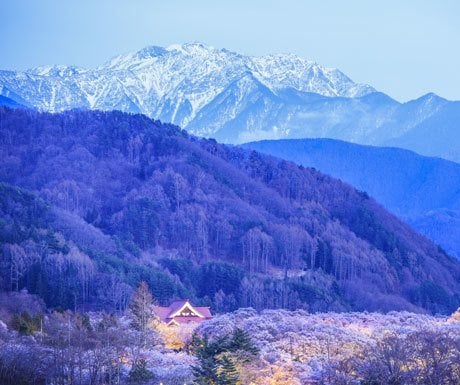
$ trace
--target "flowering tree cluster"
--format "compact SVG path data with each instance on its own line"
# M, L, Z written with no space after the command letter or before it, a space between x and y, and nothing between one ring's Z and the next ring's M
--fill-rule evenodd
M259 351L259 360L251 366L246 367L246 374L251 377L252 382L258 384L321 384L328 385L381 384L385 385L396 384L404 385L431 384L457 384L460 380L460 325L456 313L450 317L436 317L405 312L391 312L387 314L369 313L325 313L309 314L303 311L268 310L260 312L248 309L241 310L218 317L202 325L198 331L212 341L217 341L224 336L230 335L234 329L242 329L251 337Z
M10 298L3 296L2 303L10 310L1 316L6 322L0 321L0 383L6 385L46 384L57 385L109 385L133 383L161 383L182 384L192 378L192 365L195 361L194 357L166 349L148 311L139 307L139 297L143 297L148 289L144 283L133 296L131 310L119 315L96 312L85 313L63 312L47 312L36 298L25 293ZM29 308L41 311L31 315L27 310L16 314L19 305L11 302L19 299L33 305ZM153 305L150 301L149 308Z
M47 312L39 298L26 293L0 296L0 383L7 385L32 384L67 385L174 384L238 384L275 385L286 384L361 385L365 384L402 385L442 384L457 385L460 379L460 325L458 312L446 318L406 312L374 313L308 313L304 311L266 310L260 312L249 308L218 316L197 326L194 333L181 334L181 330L171 327L168 332L152 319L152 314L140 303L145 303L147 287L143 283L133 297L129 310L122 314L61 312Z

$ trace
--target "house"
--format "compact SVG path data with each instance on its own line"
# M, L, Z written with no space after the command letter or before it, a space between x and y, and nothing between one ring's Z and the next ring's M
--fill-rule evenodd
M179 325L199 323L212 318L212 316L209 307L196 307L191 304L188 299L184 300L177 300L172 302L169 307L154 306L153 309L154 313L158 316L160 320L168 325Z

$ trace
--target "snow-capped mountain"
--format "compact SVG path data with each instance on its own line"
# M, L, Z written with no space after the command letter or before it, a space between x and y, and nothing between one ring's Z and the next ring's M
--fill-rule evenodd
M197 135L211 137L225 143L240 143L264 139L327 137L363 144L400 146L428 155L440 156L460 162L460 142L459 129L460 103L447 101L433 94L402 104L366 85L355 83L338 69L324 67L293 54L279 54L260 57L245 56L225 49L218 49L196 43L163 47L152 46L133 53L120 55L93 70L67 66L40 67L25 71L0 71L0 94L22 105L45 111L56 112L75 108L125 111L145 114L153 118L179 125Z
M175 45L165 48L152 46L133 53L118 56L96 69L85 69L67 66L40 67L22 72L0 71L1 94L13 98L17 94L28 104L41 110L55 112L73 108L85 108L109 110L116 109L132 112L138 112L186 127L206 105L227 89L234 89L236 83L243 92L240 96L253 84L258 88L269 90L275 96L279 91L290 88L297 91L315 93L326 96L356 97L375 91L371 86L357 84L337 69L323 67L315 63L291 54L282 54L259 57L246 56L223 49L217 49L198 43ZM231 120L234 116L228 116L226 120Z

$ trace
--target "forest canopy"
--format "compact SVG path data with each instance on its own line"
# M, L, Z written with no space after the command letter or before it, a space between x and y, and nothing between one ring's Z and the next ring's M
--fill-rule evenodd
M56 114L0 108L0 195L1 289L7 291L27 290L42 297L49 307L70 309L85 308L125 309L135 286L146 280L158 302L167 304L173 298L192 298L197 304L210 305L217 311L229 311L239 307L305 309L312 311L339 310L408 310L450 313L460 304L460 264L385 210L365 193L317 171L255 152L194 137L175 126L136 115L117 112L73 111Z

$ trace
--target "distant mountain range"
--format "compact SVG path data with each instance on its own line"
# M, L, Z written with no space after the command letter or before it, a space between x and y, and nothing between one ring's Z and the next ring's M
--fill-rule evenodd
M303 138L334 138L362 144L389 145L410 149L426 155L460 161L460 102L451 102L431 93L407 103L400 103L368 85L357 84L337 69L323 67L315 63L291 54L282 54L259 57L246 56L223 49L217 49L196 43L167 47L148 47L137 52L121 55L94 69L85 69L68 66L41 67L25 71L0 71L0 94L21 104L45 111L56 112L71 109L87 109L118 110L145 114L153 118L179 125L196 135L214 138L222 142L235 144L264 139Z
M438 158L424 157L408 150L358 145L331 139L301 139L297 140L280 140L253 142L242 146L295 162L308 167L315 167L320 171L338 178L369 194L394 213L403 218L416 229L430 238L443 247L447 252L460 258L460 164Z
M352 309L358 310L425 309L434 312L451 312L460 304L460 264L381 206L367 195L338 180L312 169L256 152L192 136L175 126L154 121L142 115L132 115L118 112L78 111L51 114L19 109L0 108L0 254L0 288L24 287L44 298L49 306L73 307L77 304L118 304L140 280L146 280L158 300L166 303L176 295L228 309L244 306L259 308L307 308L311 310Z

